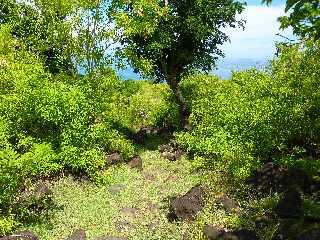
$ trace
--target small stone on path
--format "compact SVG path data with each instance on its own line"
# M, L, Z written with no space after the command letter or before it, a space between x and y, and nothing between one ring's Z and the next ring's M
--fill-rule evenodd
M68 239L69 240L85 240L86 238L86 234L84 230L82 229L77 229L77 231L76 229Z
M111 185L108 189L108 190L111 194L115 194L119 193L125 189L126 187L124 185L120 184L114 184L116 185Z
M143 176L145 180L151 181L155 181L156 179L155 175L149 172L143 172Z
M149 224L148 225L148 229L151 231L155 231L158 226L159 226L160 222L157 220Z
M167 177L165 181L175 181L179 178L175 175L171 175Z
M0 238L0 240L39 240L39 239L33 232L29 231L22 231L18 232L10 236L7 236Z
M123 221L116 221L115 224L119 232L120 231L127 231L135 227L129 222L125 220Z
M139 155L135 155L128 163L128 165L132 168L136 168L140 170L142 170L143 166L142 165L142 160L140 156Z
M106 164L109 165L111 165L123 162L123 159L121 154L116 152L117 153L113 153L107 156Z
M127 215L131 216L135 216L139 211L139 209L135 208L124 208L120 210L122 211L121 212Z
M128 238L126 237L122 237L108 236L101 236L94 239L97 240L128 240Z

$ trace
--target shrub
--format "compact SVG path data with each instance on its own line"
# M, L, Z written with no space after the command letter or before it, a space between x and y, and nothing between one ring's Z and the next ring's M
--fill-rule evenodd
M33 202L20 202L20 189L25 182L32 183L38 178L57 175L64 169L70 170L76 174L86 174L96 183L108 181L109 177L104 174L105 162L105 155L113 151L119 151L127 160L134 155L134 146L125 136L112 126L108 119L103 118L104 106L117 99L104 96L102 91L100 97L96 98L95 91L101 87L115 92L112 96L119 92L120 82L111 71L105 73L103 82L99 82L96 77L78 79L61 75L53 76L47 72L38 58L23 50L23 45L18 52L15 48L17 44L9 34L0 27L0 39L5 38L8 43L6 49L0 51L0 61L7 63L0 66L0 207L0 235L5 234L11 231L22 216L26 220L31 212L27 209ZM97 122L97 116L103 117ZM11 215L14 211L15 215Z
M165 84L153 84L152 82L144 81L129 81L122 81L121 84L117 86L118 92L108 95L110 100L105 102L103 114L106 120L115 124L115 126L120 126L126 129L130 129L134 131L144 126L151 126L155 127L168 126L173 126L178 125L179 120L178 117L178 109L173 98L172 90Z
M19 164L18 154L12 149L8 147L0 150L0 209L7 209L10 205L10 204L14 199L18 191L17 191L20 185L21 181L23 177L19 171L21 168L21 164ZM1 228L0 231L1 233Z
M257 168L260 162L274 157L275 153L282 152L299 139L303 139L303 143L319 143L319 114L319 108L320 86L319 81L320 77L319 44L307 44L301 49L296 46L282 49L282 55L273 61L269 70L264 72L259 72L255 69L246 71L234 73L230 80L221 81L214 77L199 75L184 80L182 87L188 99L191 111L190 121L193 127L191 132L177 134L177 141L188 150L201 156L205 156L228 166L232 173L242 178L248 175L253 168ZM207 165L212 165L209 160Z

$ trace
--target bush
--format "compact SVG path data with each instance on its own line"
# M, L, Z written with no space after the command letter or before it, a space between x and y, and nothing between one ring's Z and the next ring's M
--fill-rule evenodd
M34 182L39 178L57 175L63 170L68 170L76 174L87 174L95 183L102 183L109 180L104 171L105 166L106 154L116 151L121 153L126 160L134 155L135 148L130 140L126 139L125 135L114 129L110 119L103 118L104 106L116 101L116 99L105 96L100 91L101 97L96 98L95 90L107 88L110 92L114 91L113 96L121 90L116 87L122 85L113 72L105 72L103 82L99 82L95 76L79 79L65 75L53 76L47 72L38 58L23 50L23 46L19 46L20 50L16 50L18 45L2 26L0 32L0 39L6 38L6 48L1 48L0 55L0 180L0 235L6 234L11 231L22 216L27 220L29 212L25 209L31 204L20 202L21 188L26 182ZM117 120L117 115L112 118ZM98 121L99 116L103 117ZM14 211L15 215L11 215Z
M156 84L146 81L132 81L128 80L122 82L117 86L116 90L110 93L110 89L104 96L109 98L108 100L104 100L103 113L104 118L109 122L113 123L115 127L120 126L124 129L128 130L135 131L144 126L160 127L165 126L173 126L178 125L178 109L173 97L173 95L167 84Z
M264 72L259 72L255 69L246 71L234 73L231 80L221 81L214 77L198 75L184 80L182 87L188 99L191 111L190 121L193 127L191 132L177 134L177 141L185 148L199 156L205 156L230 167L232 173L241 178L249 175L251 170L258 167L260 162L274 157L278 152L285 153L289 146L296 143L300 138L305 143L319 143L319 108L320 86L319 81L320 77L319 44L306 45L301 49L297 46L282 48L282 55L273 61L269 70ZM211 161L206 165L212 165ZM189 91L192 85L193 90Z
M88 175L95 183L103 183L110 180L105 174L107 154L119 151L125 160L129 160L135 154L135 147L128 137L131 131L135 131L146 125L153 126L175 125L178 119L177 107L174 103L172 93L166 84L154 84L144 81L121 81L112 69L107 68L98 70L84 77L73 77L62 72L54 76L48 72L43 63L38 57L25 50L24 46L10 35L10 28L1 25L0 34L0 57L0 208L3 210L0 215L0 234L10 232L12 210L27 218L28 212L25 208L29 203L22 203L17 200L21 186L26 183L34 182L40 178L58 175L61 171L66 170L78 175ZM13 216L13 220L18 220L17 216Z
M0 150L0 205L1 209L7 209L10 205L10 204L14 199L17 194L21 181L23 177L20 173L21 165L18 160L18 154L12 149L8 147Z

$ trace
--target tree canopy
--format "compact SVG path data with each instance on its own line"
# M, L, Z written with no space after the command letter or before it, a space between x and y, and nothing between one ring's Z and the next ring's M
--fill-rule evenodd
M112 3L110 13L116 24L122 46L120 54L126 57L132 65L134 69L147 76L155 77L159 80L166 80L175 93L177 102L181 107L181 114L186 116L186 109L183 98L179 92L178 85L182 76L189 71L195 69L206 71L212 70L218 57L223 56L223 52L217 47L230 39L223 30L227 27L244 27L244 21L236 19L236 15L240 13L244 10L244 4L233 0L223 0L219 1L211 0L163 0L165 1L153 0L149 1L143 0L113 0Z
M280 17L279 19L281 23L281 27L284 28L292 27L294 33L303 37L310 37L316 39L320 38L320 0L287 0L285 11L290 15ZM263 3L271 4L273 0L262 0Z
M105 40L109 37L105 30L108 26L101 27L101 23L105 21L103 17L106 13L104 6L104 1L77 0L73 1L60 0L56 1L46 0L35 0L30 2L26 1L0 0L0 25L6 24L10 27L12 35L17 39L21 41L28 50L40 56L51 73L57 73L62 72L72 74L78 73L76 68L80 66L89 71L93 69L92 65L99 65L99 61L104 61L105 49L102 45L98 46L100 42Z

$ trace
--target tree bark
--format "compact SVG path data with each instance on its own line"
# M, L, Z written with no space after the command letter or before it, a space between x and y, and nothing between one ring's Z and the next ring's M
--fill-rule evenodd
M173 90L176 102L178 104L180 117L181 127L181 128L186 129L190 128L189 127L189 124L188 119L190 115L189 111L188 110L187 103L183 95L179 86L179 80L176 76L170 75L167 76L167 81L171 89Z

